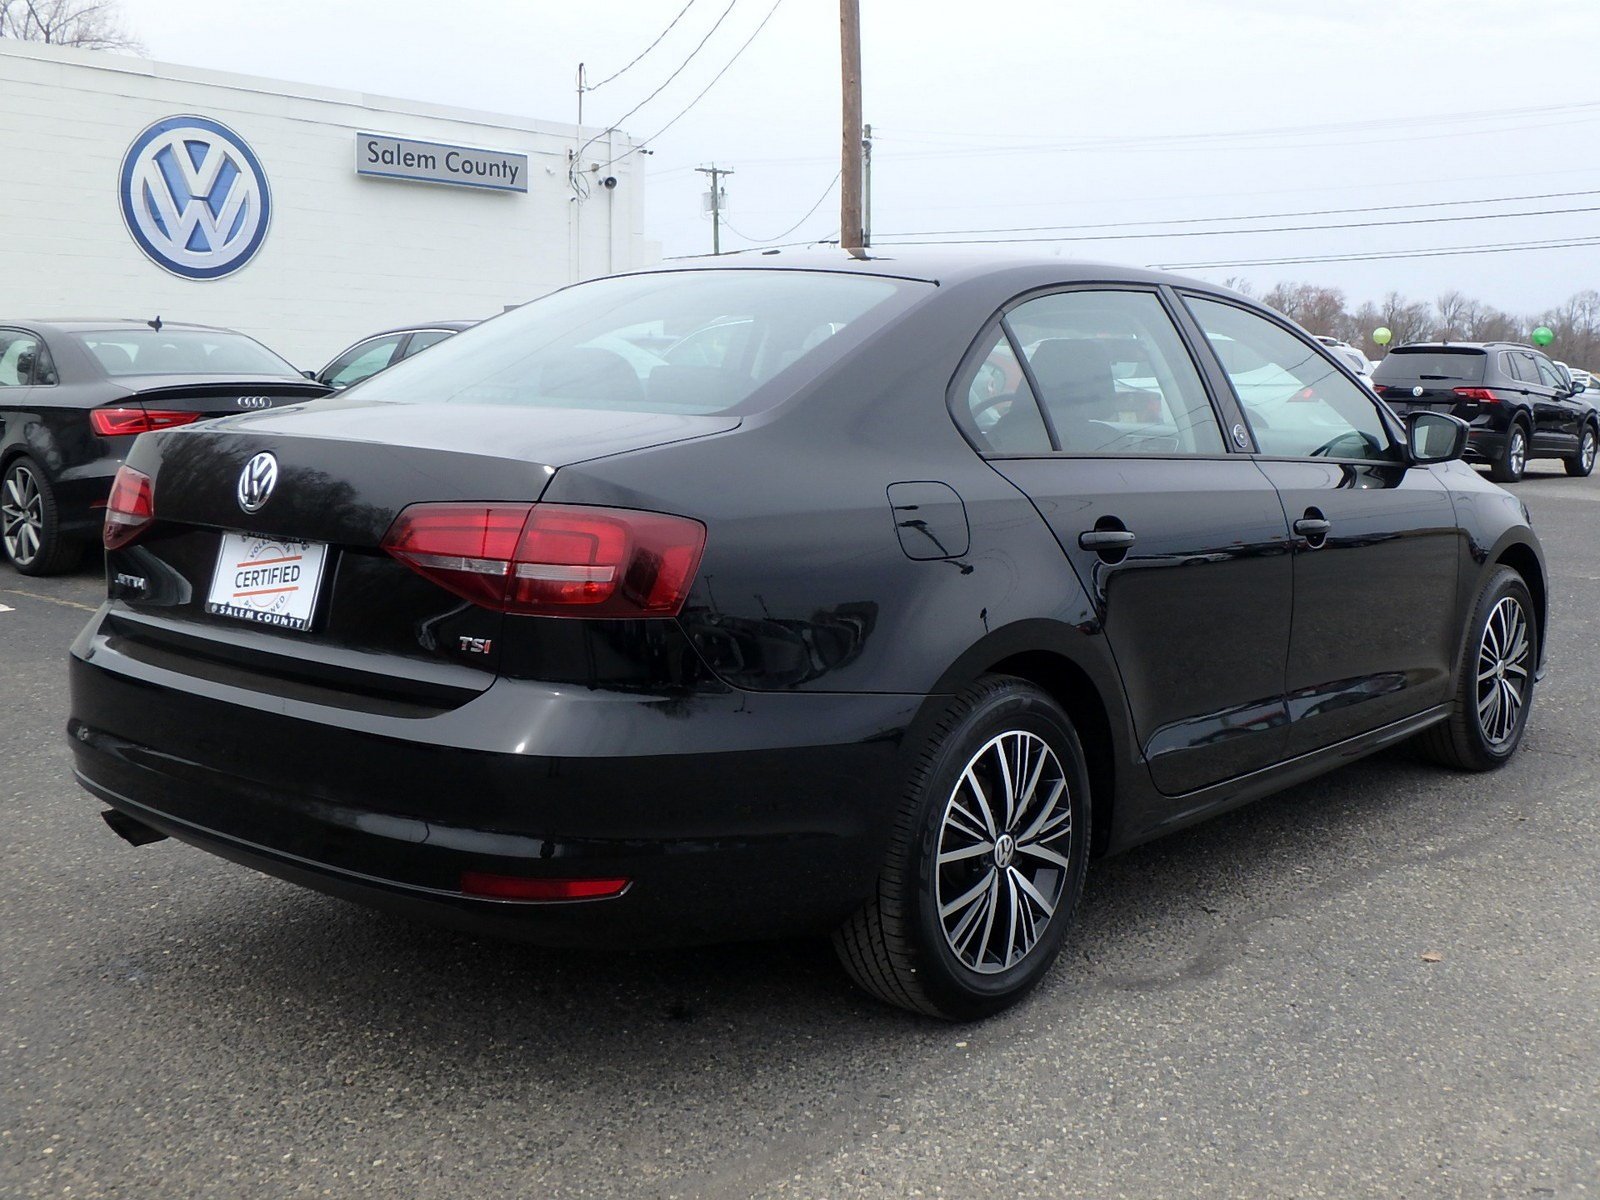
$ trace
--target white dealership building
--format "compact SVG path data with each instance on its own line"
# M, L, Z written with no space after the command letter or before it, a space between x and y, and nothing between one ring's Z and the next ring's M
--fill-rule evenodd
M579 158L586 200L576 201L568 170L579 130L566 125L11 40L0 40L0 325L9 317L129 317L230 325L264 341L301 368L316 368L348 342L383 327L435 320L482 318L581 278L647 264L657 252L642 236L642 158L621 133L595 138Z

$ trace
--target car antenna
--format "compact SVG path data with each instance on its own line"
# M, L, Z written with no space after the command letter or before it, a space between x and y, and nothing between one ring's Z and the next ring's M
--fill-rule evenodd
M153 320L146 322L148 326L158 333L161 330L163 323L161 318L158 314Z

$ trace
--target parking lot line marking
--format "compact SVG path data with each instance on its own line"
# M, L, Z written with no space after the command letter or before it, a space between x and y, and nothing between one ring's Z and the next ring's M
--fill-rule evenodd
M18 595L85 611L91 613L97 611L97 606L87 605L77 602L60 598L18 589L1 589L7 594Z

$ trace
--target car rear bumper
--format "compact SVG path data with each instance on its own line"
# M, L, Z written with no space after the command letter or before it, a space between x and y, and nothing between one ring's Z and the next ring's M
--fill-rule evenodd
M1499 430L1474 428L1469 431L1467 447L1463 456L1469 460L1495 462L1502 458L1505 450L1506 433Z
M72 715L68 728L77 778L94 796L146 825L227 858L316 889L485 931L553 945L664 945L727 940L827 929L857 907L875 885L899 791L902 743L924 698L880 695L727 693L686 697L637 696L501 681L462 707L430 719L349 713L178 674L126 656L95 632L96 620L74 646L71 664ZM462 875L468 871L520 877L627 878L628 889L614 898L556 902L483 899L462 894Z

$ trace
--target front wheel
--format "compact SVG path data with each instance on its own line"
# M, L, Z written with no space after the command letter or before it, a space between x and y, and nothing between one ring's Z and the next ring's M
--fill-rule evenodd
M1568 476L1587 477L1594 469L1597 453L1600 448L1600 433L1594 425L1585 425L1577 453L1565 459L1564 464Z
M1067 714L1044 692L1024 680L996 675L979 681L954 701L912 770L874 897L835 933L835 946L846 969L863 988L889 1003L938 1017L962 1021L987 1016L1013 1004L1039 982L1059 952L1082 892L1090 835L1090 810L1087 771L1081 745Z
M1457 692L1449 719L1425 731L1418 739L1424 752L1438 763L1455 769L1480 772L1495 769L1509 761L1519 746L1531 707L1538 656L1538 631L1532 597L1522 577L1508 566L1497 567L1479 595L1458 667Z
M14 460L0 478L0 541L6 554L21 574L37 576L53 574L71 569L81 559L82 545L61 537L59 529L59 509L52 489L41 468L31 458L21 457Z

